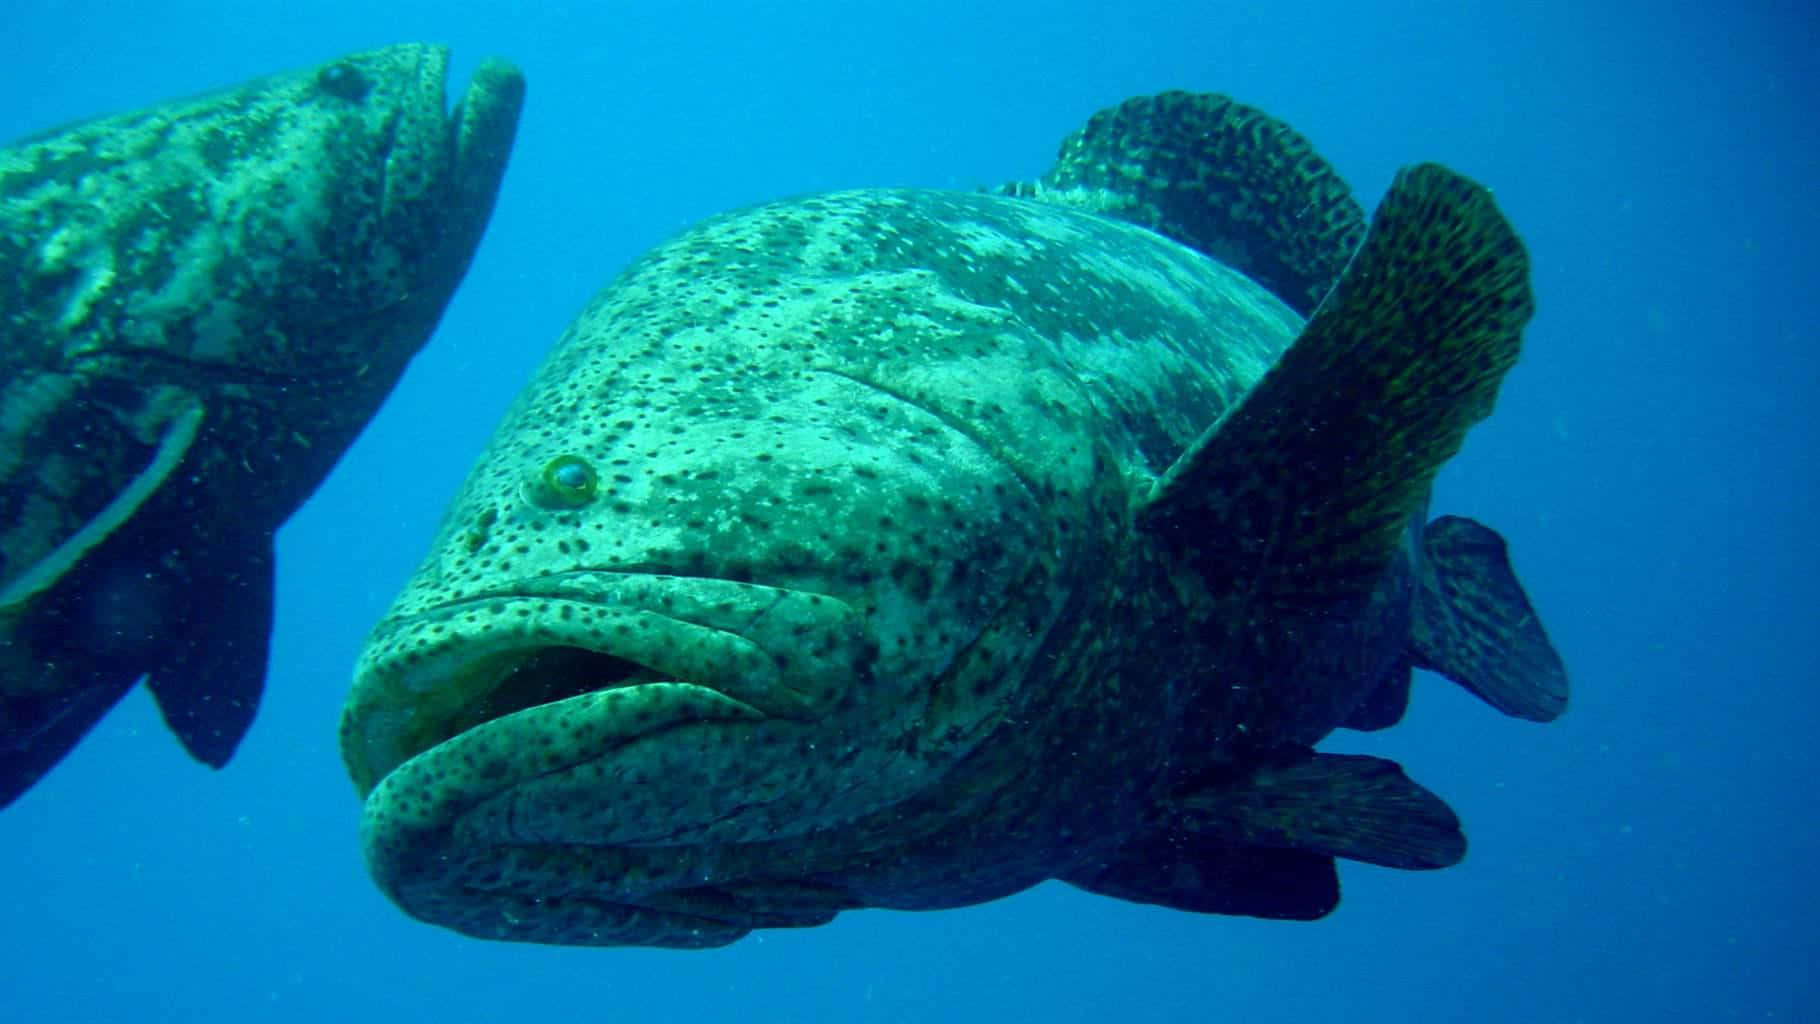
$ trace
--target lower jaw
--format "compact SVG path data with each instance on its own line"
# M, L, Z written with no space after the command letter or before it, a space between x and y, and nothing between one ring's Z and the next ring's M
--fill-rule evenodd
M385 776L366 801L360 833L370 872L391 899L414 917L476 937L551 944L707 947L731 943L755 927L817 926L856 904L837 890L799 881L757 881L742 863L761 850L739 843L737 822L754 813L754 793L723 769L740 750L751 750L758 729L792 728L712 690L678 682L653 682L576 696L487 722L423 752Z
M815 927L860 904L836 888L796 882L737 882L715 885L687 884L700 861L719 861L727 851L710 848L519 848L498 845L449 862L437 877L420 877L387 892L400 907L418 919L477 938L558 945L705 948L730 944L756 928Z

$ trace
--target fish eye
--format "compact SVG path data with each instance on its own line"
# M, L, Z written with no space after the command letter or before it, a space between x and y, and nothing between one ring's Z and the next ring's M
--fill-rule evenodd
M545 508L566 509L581 507L593 499L598 481L598 474L586 460L576 455L566 454L557 457L546 463L529 489L529 496L533 503Z
M320 70L316 78L318 87L329 94L350 102L358 103L369 93L371 85L352 64L344 61L328 65Z

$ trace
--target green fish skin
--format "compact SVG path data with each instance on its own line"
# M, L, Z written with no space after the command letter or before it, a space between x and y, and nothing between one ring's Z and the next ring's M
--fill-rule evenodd
M986 195L889 188L810 196L708 219L634 263L579 315L507 416L452 506L425 562L369 638L343 715L341 749L364 805L362 849L381 889L410 915L477 937L558 944L717 947L759 928L819 925L852 908L936 909L992 900L1053 877L1107 895L1199 912L1313 919L1338 903L1337 857L1406 869L1449 865L1466 843L1453 812L1389 761L1314 752L1336 727L1384 728L1402 715L1414 666L1446 673L1508 713L1548 720L1565 708L1567 679L1493 532L1465 519L1424 520L1433 476L1490 406L1532 309L1525 251L1483 188L1433 164L1404 170L1370 223L1328 166L1281 122L1222 97L1166 93L1103 112L1064 144L1054 172Z
M225 765L251 723L263 686L271 621L273 532L310 494L373 414L437 323L486 227L524 98L522 75L500 60L484 62L452 113L445 106L446 47L411 44L374 50L212 94L74 125L0 148L0 416L0 807L27 791L142 677L184 748L209 766Z

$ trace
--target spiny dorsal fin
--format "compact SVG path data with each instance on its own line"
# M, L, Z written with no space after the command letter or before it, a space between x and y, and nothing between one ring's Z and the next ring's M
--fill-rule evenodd
M1141 225L1239 268L1305 317L1329 291L1364 234L1364 215L1345 182L1288 124L1222 95L1174 91L1133 99L1099 112L1061 145L1057 163L1037 184L1015 183L1000 191L1091 210Z
M1259 610L1306 611L1369 595L1404 542L1406 525L1423 509L1434 475L1461 446L1467 429L1490 412L1501 378L1518 357L1521 330L1533 311L1526 251L1483 187L1431 163L1402 170L1376 212L1367 238L1336 287L1275 366L1159 479L1142 514L1144 526L1173 554L1228 591L1244 593Z

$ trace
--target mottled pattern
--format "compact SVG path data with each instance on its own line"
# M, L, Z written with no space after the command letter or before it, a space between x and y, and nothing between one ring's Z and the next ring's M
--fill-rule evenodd
M1094 891L1208 912L1317 917L1337 901L1333 856L1413 868L1452 864L1465 848L1453 813L1387 761L1314 755L1308 749L1406 669L1419 557L1403 531L1385 541L1372 587L1286 610L1256 583L1294 574L1222 528L1287 519L1297 473L1345 488L1402 457L1376 447L1407 399L1376 375L1352 391L1332 355L1407 359L1401 338L1368 338L1379 311L1342 303L1319 333L1248 276L1140 226L1034 198L873 189L811 197L713 218L644 257L584 309L514 406L453 504L427 559L368 642L342 722L342 751L362 797L364 854L379 885L411 915L479 937L581 945L719 946L759 927L816 925L852 907L939 908L991 899L1058 876ZM1400 181L1400 188L1440 188L1436 215L1393 224L1342 290L1356 297L1407 284L1411 321L1448 321L1454 287L1482 276L1527 295L1521 252L1498 249L1509 229L1446 179ZM1286 397L1329 392L1380 433L1359 467L1274 457L1311 429L1265 416L1254 400L1289 354L1321 375L1275 386ZM1382 250L1459 226L1487 261L1455 282ZM1275 427L1207 464L1222 418L1247 407ZM1515 352L1514 326L1498 335L1432 338L1433 359L1479 360L1484 346ZM1457 434L1484 409L1440 393L1434 430ZM1178 482L1223 475L1247 485L1195 494ZM1255 459L1280 486L1252 488L1242 464ZM1344 535L1345 519L1308 517L1302 529ZM1232 554L1246 575L1206 572ZM1403 518L1419 525L1425 478Z
M1264 112L1221 95L1172 91L1133 99L1098 113L1061 144L1056 164L1039 182L1013 184L1004 191L1102 213L1145 226L1241 269L1306 317L1334 285L1365 234L1364 213L1334 169L1290 126Z
M174 678L214 669L263 673L266 623L214 614L219 605L268 607L270 533L302 502L373 413L431 330L465 269L490 211L522 99L522 78L501 61L485 62L454 115L445 112L445 49L401 44L210 95L74 125L0 150L0 418L0 777L0 793L10 799L69 745L70 706L101 690L110 697L79 714L90 721L146 671L169 720L176 692L211 684ZM193 752L216 764L225 759L253 711L244 679L221 679L211 721L171 721ZM223 643L242 652L220 665Z
M428 561L371 640L344 721L344 750L362 792L429 743L446 738L463 709L491 690L532 686L551 699L527 653L560 647L608 651L637 665L575 657L569 692L642 679L673 679L741 697L681 703L670 688L627 689L616 714L637 706L656 724L628 744L593 694L537 708L463 736L386 782L369 805L369 843L411 844L418 830L482 829L463 844L492 857L514 834L625 847L588 871L591 882L515 854L510 876L542 902L520 937L594 942L723 941L735 932L679 915L653 937L630 908L559 899L563 892L675 887L670 875L703 854L694 887L800 878L804 871L767 864L766 843L811 833L827 838L788 846L790 862L838 868L918 826L906 807L1011 720L1071 718L1072 708L1095 708L1094 723L1069 729L1071 756L1109 766L1127 733L1155 733L1150 717L1116 714L1136 652L1181 643L1177 599L1123 544L1134 503L1196 434L1258 377L1294 335L1296 317L1244 277L1147 231L1040 203L938 191L870 191L814 197L709 221L643 259L585 310L512 410L455 504ZM804 654L785 631L768 644L757 628L789 605L810 604L804 624L833 635L863 629L863 641L833 647L835 691L817 693L811 710L774 712L741 656L791 677ZM597 496L583 509L545 508L532 499L547 463L566 454L585 458L601 475ZM378 852L381 877L403 891L439 885L408 848ZM482 934L512 935L500 909L486 905L435 910ZM692 631L731 649L705 668L675 664ZM511 769L524 731L589 740L537 745L545 761ZM1051 635L1053 624L1085 615L1127 622L1129 630ZM919 901L882 864L867 903ZM1062 664L1068 675L1032 683L1032 667ZM1154 700L1149 672L1128 699ZM468 770L487 782L450 784Z

